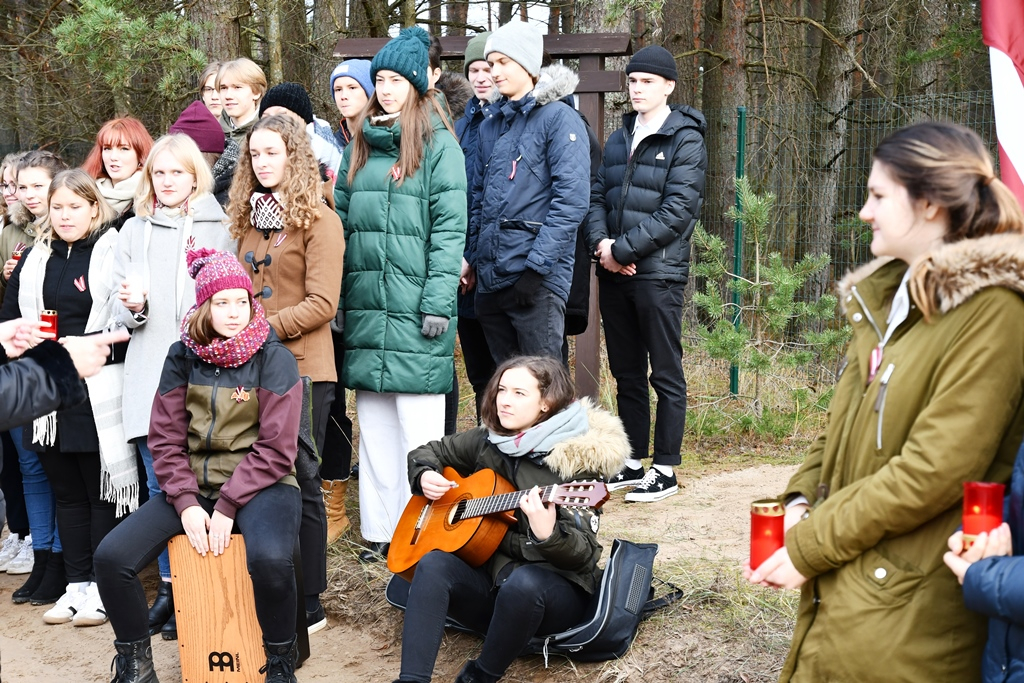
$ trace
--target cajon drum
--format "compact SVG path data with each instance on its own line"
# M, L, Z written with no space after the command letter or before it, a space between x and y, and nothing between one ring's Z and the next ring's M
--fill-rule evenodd
M258 670L267 661L262 645L262 632L256 616L252 583L247 570L244 540L240 534L233 534L225 553L217 557L210 553L203 557L192 548L184 535L175 536L168 544L174 592L180 660L183 683L255 683L264 679Z

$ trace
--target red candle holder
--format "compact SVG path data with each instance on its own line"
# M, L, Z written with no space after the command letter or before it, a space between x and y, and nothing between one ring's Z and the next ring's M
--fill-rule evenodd
M784 546L784 524L785 506L777 499L763 499L751 503L751 531L750 564L751 569L755 570L777 550Z
M47 309L42 311L40 315L41 321L50 325L50 327L44 328L41 330L47 332L53 332L55 341L58 337L58 330L57 323L58 315L56 311Z
M22 256L22 250L15 250L12 254L12 259L19 262Z
M964 482L963 512L962 519L963 524L964 550L968 549L979 534L992 531L1001 525L1003 520L1003 506L1005 485L1000 483L980 482Z

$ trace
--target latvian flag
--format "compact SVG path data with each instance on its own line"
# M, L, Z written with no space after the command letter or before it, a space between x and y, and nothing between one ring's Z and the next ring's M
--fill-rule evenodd
M1024 0L981 0L983 41L990 48L990 56L997 135L999 147L1001 178L1024 206L1024 128L1019 118L1024 110Z

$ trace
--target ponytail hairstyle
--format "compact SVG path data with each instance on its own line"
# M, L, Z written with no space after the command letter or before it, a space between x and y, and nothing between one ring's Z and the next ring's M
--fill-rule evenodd
M47 196L47 214L34 241L38 244L49 246L54 238L53 228L49 219L49 205L54 193L59 189L66 188L90 204L97 206L97 214L92 220L87 235L92 234L116 218L117 214L102 195L96 182L88 173L81 169L72 169L59 172L52 179Z
M454 131L450 122L450 114L443 109L433 90L421 95L410 82L409 97L398 117L401 134L397 167L400 173L396 185L401 185L405 179L414 175L419 169L424 157L424 148L432 143L434 133L432 117L435 113L454 137ZM358 117L352 130L352 139L350 143L352 149L347 179L350 187L358 171L365 165L370 153L370 147L363 133L363 123L368 119L385 114L375 91Z
M95 179L109 178L102 157L103 148L124 145L131 147L137 156L140 170L153 145L153 139L142 123L137 119L130 117L124 117L111 120L104 124L97 133L96 142L81 167L87 173Z
M903 128L883 140L874 151L874 160L881 162L894 180L905 187L911 201L923 200L945 209L949 217L949 228L943 240L947 243L1004 233L1024 233L1024 214L1015 196L996 175L991 157L981 138L969 128L946 122L925 122ZM915 271L910 283L912 295L927 320L938 307L936 284L929 279L930 267L925 263Z
M252 207L250 200L253 193L263 187L254 172L249 149L251 136L261 129L279 133L284 143L287 156L284 177L276 191L280 199L283 220L290 231L305 231L319 216L322 205L323 189L318 162L313 153L304 122L290 114L278 114L264 117L256 121L246 136L239 152L239 158L232 181L226 212L229 218L231 237L239 241L251 228Z
M21 171L32 168L39 168L45 171L52 182L53 178L68 167L61 157L55 153L47 150L33 150L26 153L14 164L14 175L17 183ZM11 216L12 223L23 225L43 220L48 216L48 211L42 218L38 218L25 206L23 202L19 202Z
M483 425L489 430L497 434L508 436L517 432L503 428L500 422L496 404L499 385L506 371L517 368L524 368L537 380L542 400L548 401L549 410L541 414L536 424L544 421L568 407L576 398L574 385L567 369L559 360L544 356L520 356L510 358L499 365L486 387L481 402L480 418Z

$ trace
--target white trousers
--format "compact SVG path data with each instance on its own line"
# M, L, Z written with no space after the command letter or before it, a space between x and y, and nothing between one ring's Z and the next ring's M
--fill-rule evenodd
M358 480L361 528L362 538L372 542L390 542L399 519L411 495L408 479L408 455L410 451L431 441L440 439L444 436L445 397L441 394L421 395L356 391L356 405L359 428L359 476Z

